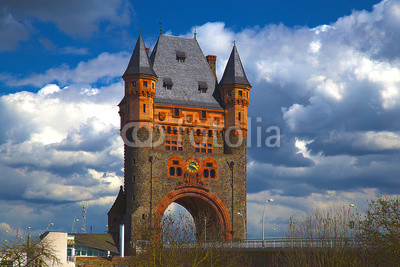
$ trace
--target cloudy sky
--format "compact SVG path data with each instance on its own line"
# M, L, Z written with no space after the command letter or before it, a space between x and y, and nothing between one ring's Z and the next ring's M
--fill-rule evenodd
M204 1L199 5L188 5L182 0L172 4L167 1L137 2L123 0L53 1L4 0L0 4L0 183L0 239L5 229L12 233L31 225L33 234L41 233L53 221L52 230L71 231L73 218L81 218L81 204L88 203L87 229L92 226L94 232L106 232L107 213L123 180L123 145L119 135L119 120L117 107L123 92L122 76L141 28L147 46L153 47L158 37L161 17L164 33L183 36L193 36L193 29L197 25L198 40L205 54L217 54L217 74L220 79L235 39L248 77L253 85L249 110L253 140L248 152L248 238L261 238L261 214L266 198L276 199L266 210L266 236L283 235L289 216L322 206L355 203L360 210L365 207L366 199L374 198L377 193L399 194L400 187L400 0L369 1L363 0L319 1L311 0L255 1L244 5L243 1L232 1L228 4ZM280 148L256 147L255 137L257 126L264 132L269 125L281 128Z

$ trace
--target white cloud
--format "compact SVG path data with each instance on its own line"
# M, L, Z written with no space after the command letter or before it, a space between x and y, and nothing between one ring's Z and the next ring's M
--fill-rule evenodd
M80 62L73 70L69 66L64 64L56 68L49 69L43 74L34 74L26 78L18 79L15 77L10 78L6 76L0 77L4 81L10 86L24 86L31 85L37 87L45 86L49 83L57 82L58 85L79 84L90 84L98 81L101 79L110 79L121 76L129 60L129 54L125 52L114 54L104 52L97 57L86 62Z
M253 86L250 96L249 116L263 116L262 125L279 125L283 131L280 149L249 148L248 181L248 226L250 237L260 237L262 208L266 195L276 199L269 209L267 224L269 229L277 228L284 232L289 214L302 212L313 207L336 203L365 202L362 198L373 198L376 192L394 193L398 185L400 138L400 96L400 60L399 38L400 20L398 16L400 3L388 0L376 5L372 12L356 11L334 23L313 28L288 28L283 25L269 25L245 29L237 32L227 28L224 23L207 23L197 28L197 37L205 54L218 54L218 76L221 77L235 39L248 77ZM0 169L18 183L10 183L20 201L77 202L87 199L92 205L105 206L111 202L122 181L123 146L118 134L119 121L116 104L120 101L123 91L123 82L113 83L107 87L96 88L87 84L100 83L104 79L111 81L122 74L130 55L123 52L118 54L102 53L96 58L72 67L65 65L20 80L2 74L3 80L7 78L10 86L31 85L43 88L37 93L23 92L1 96L0 103L3 112L0 118L5 131L0 132ZM38 219L26 207L27 218ZM0 191L0 196L11 197L4 191Z

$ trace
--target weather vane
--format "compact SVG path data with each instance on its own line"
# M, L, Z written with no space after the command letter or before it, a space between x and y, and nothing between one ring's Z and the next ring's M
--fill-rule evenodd
M197 33L197 28L195 25L194 32L194 39L196 39Z
M160 34L162 34L162 16L160 19L159 25L160 23Z

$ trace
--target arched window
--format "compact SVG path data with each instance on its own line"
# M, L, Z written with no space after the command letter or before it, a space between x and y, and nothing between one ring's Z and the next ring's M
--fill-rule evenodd
M210 178L215 178L216 176L216 171L213 169L211 169L210 172Z
M217 178L217 174L218 166L216 161L212 158L206 158L202 163L203 174L203 178L208 179L206 178L215 179Z
M175 167L170 167L169 170L169 175L171 176L175 176Z
M176 170L176 175L178 176L182 176L182 168L178 167Z
M169 177L180 178L183 176L184 162L181 157L177 156L178 155L174 155L170 157L167 162L168 170L168 175Z

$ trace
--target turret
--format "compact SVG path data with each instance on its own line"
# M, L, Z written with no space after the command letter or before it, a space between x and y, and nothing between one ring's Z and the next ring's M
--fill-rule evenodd
M133 52L126 70L122 77L125 82L125 95L120 104L121 128L128 122L139 122L144 125L150 124L153 120L153 104L155 96L155 84L157 80L157 76L150 63L148 54L142 37L140 33Z
M251 86L247 78L240 59L236 46L234 45L222 78L219 84L219 88L223 105L225 109L225 133L227 134L226 138L229 138L231 144L235 144L241 141L238 138L246 139L247 135L247 108L249 104L249 93ZM231 146L229 143L225 145L225 153L240 154L245 153L245 141L244 145L236 148ZM237 136L240 131L241 137Z

